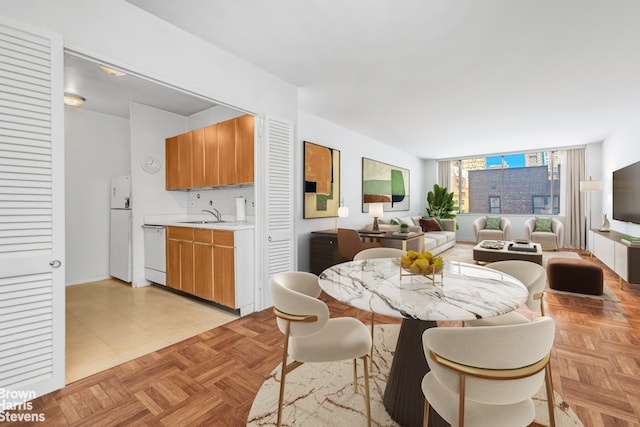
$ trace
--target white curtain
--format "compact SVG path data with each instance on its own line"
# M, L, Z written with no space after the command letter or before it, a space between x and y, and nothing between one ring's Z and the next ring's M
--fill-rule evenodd
M450 188L451 162L449 161L438 161L438 184L442 187L447 187L448 191L454 191Z
M580 181L584 180L586 171L585 152L584 148L572 149L566 151L565 174L566 189L565 224L565 246L578 249L586 249L586 230L585 207L584 193L580 192Z

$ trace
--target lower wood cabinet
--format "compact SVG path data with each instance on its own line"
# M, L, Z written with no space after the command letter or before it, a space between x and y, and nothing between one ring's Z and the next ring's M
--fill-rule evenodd
M235 267L236 253L234 231L203 229L169 226L167 230L167 285L173 288L234 309L238 309L245 305L244 301L238 299L236 293L236 271Z
M193 247L194 237L193 228L171 227L167 227L167 241L166 245L167 251L167 286L182 291L193 294L194 275L193 260Z

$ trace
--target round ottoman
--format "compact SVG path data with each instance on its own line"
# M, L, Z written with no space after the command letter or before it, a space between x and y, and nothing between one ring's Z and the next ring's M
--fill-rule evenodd
M593 263L582 259L551 258L547 264L547 275L550 289L570 292L595 295L603 295L603 274L602 269Z

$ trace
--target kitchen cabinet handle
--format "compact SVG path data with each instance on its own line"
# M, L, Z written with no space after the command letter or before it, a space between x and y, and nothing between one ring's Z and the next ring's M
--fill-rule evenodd
M61 261L59 260L54 260L49 262L49 265L54 268L59 268L61 265Z

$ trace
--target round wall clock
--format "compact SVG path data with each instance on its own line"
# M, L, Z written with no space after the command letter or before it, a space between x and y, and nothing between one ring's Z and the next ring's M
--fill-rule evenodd
M141 162L141 166L144 171L151 174L157 173L160 169L160 162L156 157L152 156L149 156L144 158Z

